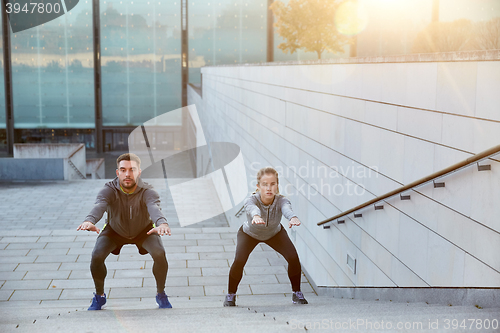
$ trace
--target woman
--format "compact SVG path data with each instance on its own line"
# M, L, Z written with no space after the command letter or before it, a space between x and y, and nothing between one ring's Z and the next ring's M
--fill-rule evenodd
M296 250L280 222L282 215L289 220L289 227L301 225L301 223L292 210L290 200L279 194L278 185L278 173L273 167L267 167L259 170L257 174L257 190L245 201L245 208L247 215L247 219L238 231L235 258L229 273L228 291L223 306L235 306L235 298L237 289L243 274L243 269L251 252L260 242L264 242L282 255L288 261L288 274L292 287L292 302L298 304L309 304L300 290L301 267Z

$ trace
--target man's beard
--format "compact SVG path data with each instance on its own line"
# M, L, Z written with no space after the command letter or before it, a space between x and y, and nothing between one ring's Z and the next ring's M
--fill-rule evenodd
M134 187L136 184L136 182L132 179L128 179L132 182L129 183L131 184L127 186L125 182L125 178L124 180L120 182L121 187L126 189L130 189Z

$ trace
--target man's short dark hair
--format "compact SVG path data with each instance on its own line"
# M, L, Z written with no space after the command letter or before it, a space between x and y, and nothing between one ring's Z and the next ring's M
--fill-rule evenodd
M137 164L138 168L140 168L141 161L139 157L135 154L131 153L127 153L120 155L117 159L117 168L119 168L119 163L124 160L129 161L135 161Z

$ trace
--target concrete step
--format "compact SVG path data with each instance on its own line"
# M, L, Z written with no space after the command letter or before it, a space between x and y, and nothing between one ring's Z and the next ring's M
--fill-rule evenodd
M362 331L379 330L393 332L407 332L420 330L444 332L457 331L472 331L465 329L461 329L460 325L471 326L473 332L496 332L500 329L495 330L475 327L486 320L491 323L495 320L499 324L499 309L492 308L484 309L479 309L475 307L455 306L449 306L421 303L403 303L353 300L349 299L336 299L324 297L307 297L310 304L305 306L283 305L279 306L268 304L250 306L250 311L274 318L279 322L285 321L289 323L291 329L323 330L358 331ZM382 329L383 322L386 329ZM398 324L403 326L397 328ZM389 329L390 325L394 330Z
M220 301L217 308L204 308L196 307L165 309L157 309L152 306L148 309L116 309L106 308L102 311L87 311L83 309L68 311L56 308L46 309L36 309L27 313L18 309L2 311L4 316L0 323L0 332L59 332L91 332L95 331L106 332L148 332L165 330L179 332L233 332L242 329L246 332L260 332L264 331L277 332L286 328L286 323L279 323L272 319L262 320L263 315L252 312L245 308L238 307L225 309ZM276 326L276 330L270 328Z
M498 320L499 309L478 309L474 307L455 307L417 303L372 302L344 299L337 299L308 295L309 305L296 305L291 303L290 295L280 296L262 296L251 295L237 297L237 307L227 308L222 307L223 296L171 299L174 309L157 309L152 300L137 302L115 303L102 311L88 311L84 308L67 307L3 308L0 323L0 332L52 332L56 331L87 332L99 331L114 332L128 331L133 332L167 331L184 332L280 332L298 329L325 331L358 332L372 331L399 332L431 331L436 332L495 332L499 331L474 326L472 330L462 329L458 326L465 321L467 327L483 322Z

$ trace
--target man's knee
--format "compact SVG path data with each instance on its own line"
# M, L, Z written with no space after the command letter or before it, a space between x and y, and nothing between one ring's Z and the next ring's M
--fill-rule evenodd
M94 249L92 253L91 260L93 262L104 262L107 257L109 254L103 251L101 251Z
M154 261L161 261L165 260L166 262L166 253L164 248L163 247L159 247L149 252Z

